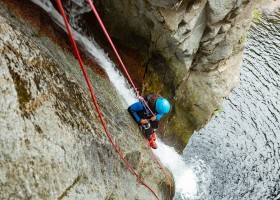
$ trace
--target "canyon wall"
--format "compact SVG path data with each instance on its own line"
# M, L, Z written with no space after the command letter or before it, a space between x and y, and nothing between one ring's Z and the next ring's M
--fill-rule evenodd
M259 1L241 0L198 0L194 1L184 0L155 1L145 0L128 1L124 0L112 0L104 1L96 0L95 2L112 36L126 45L139 51L146 63L146 67L143 82L143 93L157 92L171 100L172 106L171 113L166 116L162 123L161 130L164 135L162 140L175 147L178 151L182 151L192 133L205 125L221 108L223 101L238 83L240 70L242 62L242 53L247 35L247 31L251 21L253 8L258 7Z
M105 134L93 105L84 79L77 61L73 55L66 50L66 46L59 46L41 30L25 21L24 16L18 17L24 11L35 24L40 24L40 19L49 17L38 7L30 4L24 9L15 2L8 2L9 7L0 1L0 128L0 145L1 149L0 158L0 199L133 199L154 199L153 194L137 180L117 154ZM145 140L123 105L124 101L118 94L106 76L99 70L86 66L88 74L111 136L121 152L144 181L156 192L160 199L168 199L169 186L163 173L154 161L150 151L145 144ZM51 32L49 24L44 24L45 31ZM61 42L68 35L62 35L58 38Z

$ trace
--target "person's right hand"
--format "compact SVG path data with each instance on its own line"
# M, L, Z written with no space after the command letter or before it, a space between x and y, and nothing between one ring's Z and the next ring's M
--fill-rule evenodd
M141 119L140 122L142 124L146 124L148 121L145 119Z

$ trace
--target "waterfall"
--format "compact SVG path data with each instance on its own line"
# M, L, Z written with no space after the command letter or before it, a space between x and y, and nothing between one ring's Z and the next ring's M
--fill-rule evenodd
M181 155L176 152L173 148L166 145L158 139L158 149L153 150L157 157L159 158L163 165L171 171L173 175L175 180L176 190L175 199L197 199L203 192L204 196L205 190L201 183L205 182L204 173L201 173L206 169L205 165L203 161L198 159L186 162ZM72 28L73 34L77 42L82 46L94 57L96 62L105 70L110 80L115 87L118 92L123 98L125 102L123 106L126 108L131 104L137 101L136 95L126 79L122 75L116 68L114 63L110 60L108 56L103 49L99 47L92 37L87 36L82 33L80 28L75 25L71 24ZM55 10L52 4L47 0L32 0L32 2L36 4L45 10L50 16L60 27L66 31L63 20L59 13ZM76 10L74 15L81 13L81 11L88 12L88 8L81 9L80 5L81 6L86 6L79 1L75 6L71 8L71 12L75 8L79 9L79 11ZM69 23L73 23L76 21L72 19ZM74 4L77 1L73 1Z

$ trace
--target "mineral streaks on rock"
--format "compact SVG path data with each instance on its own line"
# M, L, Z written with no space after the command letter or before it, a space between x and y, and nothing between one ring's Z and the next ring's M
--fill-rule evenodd
M22 20L18 20L17 16L10 13L1 2L0 4L0 131L0 199L113 199L127 199L127 197L135 199L150 199L152 194L147 191L128 170L115 152L104 133L90 98L76 59L64 51L47 38L40 36L36 30ZM166 183L164 175L151 160L149 153L145 147L141 133L137 134L137 130L126 111L122 106L118 94L108 81L88 68L89 77L94 84L98 102L102 102L101 109L113 138L121 147L123 153L131 162L142 178L152 187L156 190L158 195L163 199L166 193L166 188L157 183ZM121 124L116 128L116 123L119 116L124 116Z

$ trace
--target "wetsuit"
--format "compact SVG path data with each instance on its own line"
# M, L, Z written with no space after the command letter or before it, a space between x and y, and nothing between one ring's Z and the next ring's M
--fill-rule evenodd
M148 105L149 107L156 116L156 120L154 121L148 119L151 119L153 115L152 114L142 101L137 102L131 105L128 109L128 111L136 122L143 127L148 127L146 126L149 124L142 125L140 122L141 119L145 119L149 121L150 125L151 126L146 129L144 128L144 131L147 137L151 135L158 127L158 121L162 118L163 114L158 113L156 110L156 106L155 104L157 98L159 98L154 95L156 94L148 94L144 99Z

